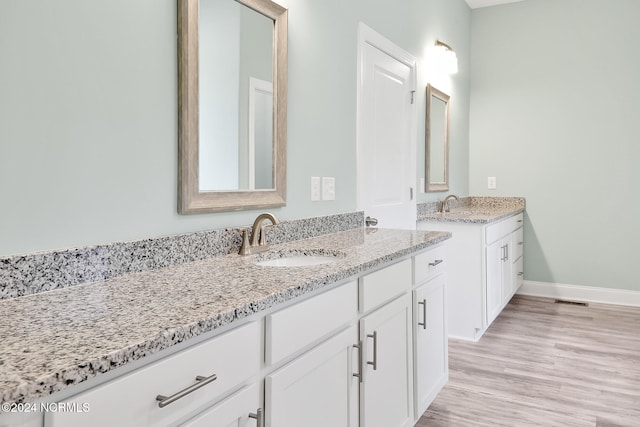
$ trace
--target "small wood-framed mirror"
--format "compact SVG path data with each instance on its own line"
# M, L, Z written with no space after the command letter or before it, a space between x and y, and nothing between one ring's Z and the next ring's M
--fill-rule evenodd
M184 214L246 210L284 206L286 202L287 55L287 10L270 0L178 0L178 57L179 143L178 212Z
M427 85L426 96L426 141L425 154L426 152L425 165L426 172L425 183L425 192L443 192L449 190L449 104L450 96L430 85Z

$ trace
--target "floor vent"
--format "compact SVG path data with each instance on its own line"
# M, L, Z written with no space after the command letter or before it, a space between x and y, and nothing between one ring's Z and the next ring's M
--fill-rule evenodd
M589 306L589 304L585 302L573 301L567 300L563 300L557 299L556 298L555 303L562 304L573 305L587 307Z

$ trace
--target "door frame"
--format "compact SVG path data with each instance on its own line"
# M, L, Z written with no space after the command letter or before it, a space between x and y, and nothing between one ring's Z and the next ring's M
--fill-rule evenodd
M381 51L409 67L411 71L410 82L411 89L414 93L410 123L410 158L415 159L411 166L413 170L413 181L409 184L413 191L413 201L416 206L417 194L416 188L417 176L417 96L416 92L417 82L417 58L362 22L358 22L357 51L357 97L356 120L356 190L357 210L365 211L364 201L362 169L360 164L364 148L363 133L364 127L362 109L363 100L364 60L365 46L369 45Z

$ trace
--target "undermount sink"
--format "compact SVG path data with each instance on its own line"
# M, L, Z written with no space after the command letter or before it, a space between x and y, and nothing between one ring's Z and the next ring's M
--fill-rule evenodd
M255 262L256 265L270 267L300 267L326 264L335 262L347 255L341 252L331 252L316 250L311 250L309 251L290 251L278 253L272 253L268 259L261 259Z
M440 216L469 216L475 213L476 212L470 211L452 211L448 212L437 212L436 214Z
M437 215L442 216L470 216L475 215L480 216L485 215L489 215L492 213L490 212L485 211L467 210L451 210L453 211L443 213L438 211Z

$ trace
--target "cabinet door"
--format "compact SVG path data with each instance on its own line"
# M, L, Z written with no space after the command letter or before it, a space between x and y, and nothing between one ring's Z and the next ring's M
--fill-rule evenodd
M356 427L358 414L357 406L358 380L353 374L358 373L357 360L357 351L354 347L357 342L357 328L352 326L265 378L266 427Z
M486 247L486 318L487 326L489 326L499 313L502 307L503 296L502 287L504 248L504 244L503 240L499 240Z
M407 293L399 298L385 305L362 319L360 323L360 336L362 341L363 361L362 367L363 379L361 390L360 427L401 427L413 425L413 415L412 406L413 386L412 382L413 374L411 326L411 295Z
M446 276L442 274L414 291L414 317L413 321L414 339L414 364L415 414L416 420L422 415L448 380L448 349L445 318L445 288Z
M257 417L262 416L262 410L259 403L259 389L257 384L253 384L245 387L211 408L181 425L183 427L255 427L259 425Z

